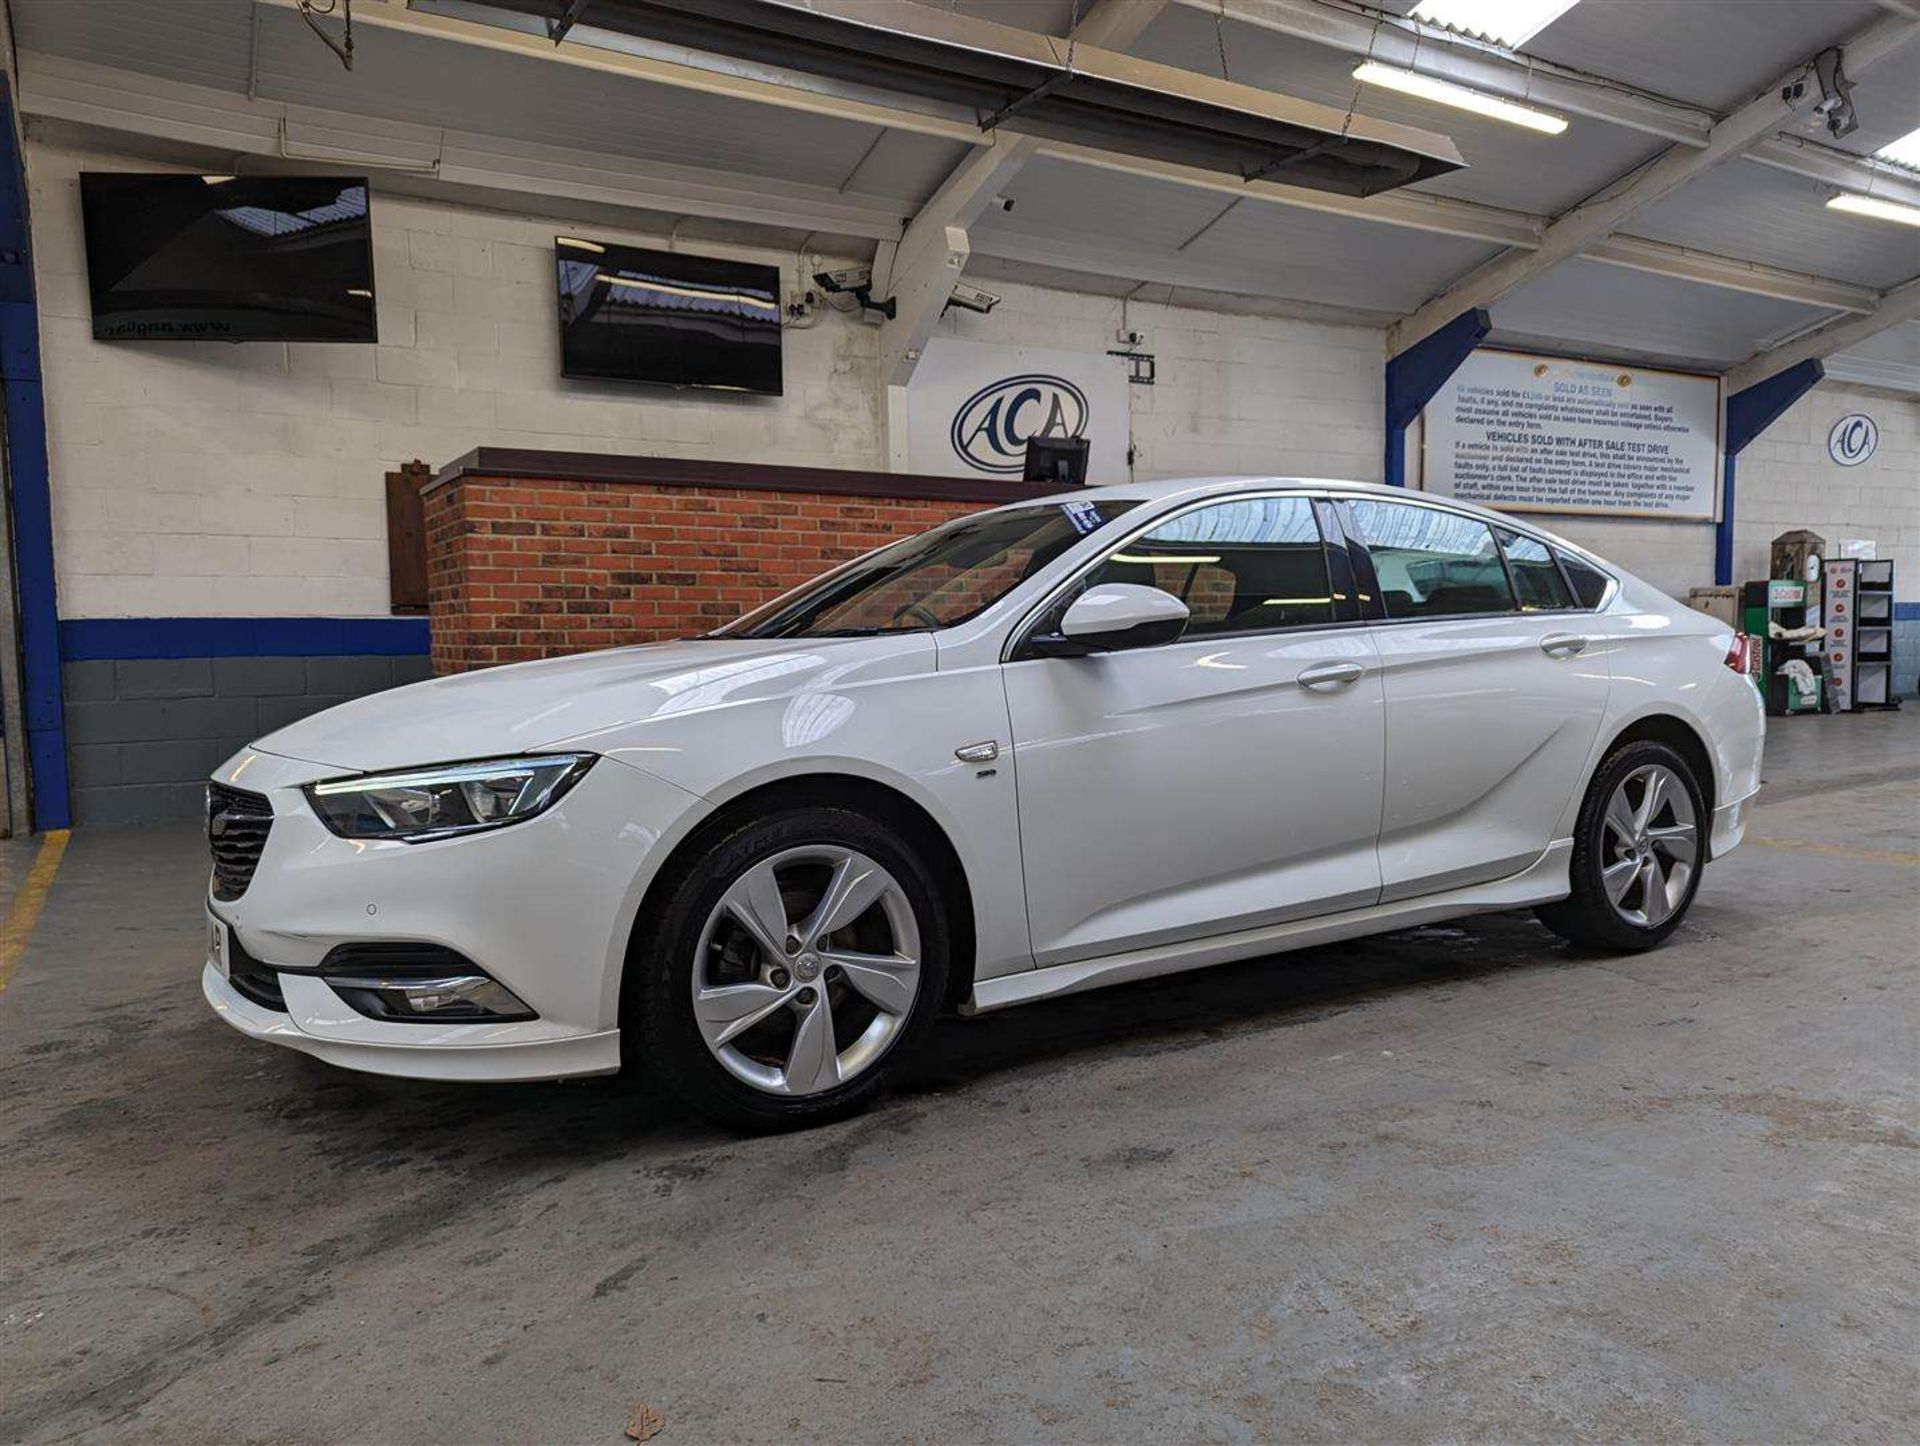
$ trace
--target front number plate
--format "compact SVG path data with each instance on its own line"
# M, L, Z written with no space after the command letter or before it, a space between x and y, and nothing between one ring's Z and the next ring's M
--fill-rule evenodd
M222 977L230 977L231 970L230 955L230 944L227 926L218 919L209 918L208 959L216 968Z

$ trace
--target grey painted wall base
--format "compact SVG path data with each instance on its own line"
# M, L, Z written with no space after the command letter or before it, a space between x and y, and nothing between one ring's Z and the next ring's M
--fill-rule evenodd
M243 746L302 717L363 695L430 676L430 662L425 656L244 657L68 661L63 670L75 823L84 824L144 823L198 818L204 807L203 785L210 771Z

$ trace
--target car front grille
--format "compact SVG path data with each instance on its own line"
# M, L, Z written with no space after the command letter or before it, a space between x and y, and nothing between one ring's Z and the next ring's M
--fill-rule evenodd
M207 789L207 830L213 858L212 897L223 902L238 899L246 890L254 874L272 825L273 813L269 800L261 795L212 782Z

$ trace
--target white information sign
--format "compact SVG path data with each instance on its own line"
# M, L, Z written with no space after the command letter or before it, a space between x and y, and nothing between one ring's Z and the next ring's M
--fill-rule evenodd
M1713 520L1720 474L1719 382L1709 377L1499 351L1477 351L1445 383L1425 409L1424 485L1427 490L1513 511L1613 514Z
M919 473L1021 479L1027 440L1033 436L1089 437L1089 483L1125 483L1130 432L1126 363L1103 354L989 344L938 336L929 343L907 389L909 469Z

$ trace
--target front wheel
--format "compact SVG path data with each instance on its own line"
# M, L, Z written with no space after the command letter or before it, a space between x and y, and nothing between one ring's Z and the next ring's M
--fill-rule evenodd
M742 823L675 869L664 907L642 932L630 972L627 1035L655 1073L695 1108L752 1130L819 1124L857 1112L884 1092L923 1041L945 992L949 929L936 882L910 843L877 819L834 807L805 807Z
M1578 817L1570 868L1572 891L1567 899L1537 908L1537 916L1551 929L1575 944L1620 952L1637 952L1656 947L1678 927L1697 892L1704 855L1706 809L1700 785L1687 761L1673 749L1650 740L1625 745L1604 760L1589 788Z

